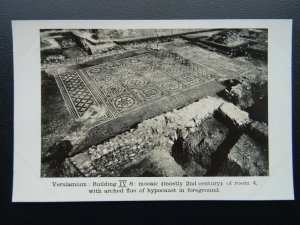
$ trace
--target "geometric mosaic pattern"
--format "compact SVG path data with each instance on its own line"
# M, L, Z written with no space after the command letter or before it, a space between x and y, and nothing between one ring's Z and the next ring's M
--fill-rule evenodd
M159 99L174 96L192 88L199 86L213 79L213 74L197 65L197 71L194 64L187 60L176 57L172 57L169 55L163 55L159 52L147 52L131 57L120 59L79 70L58 75L56 79L62 95L71 115L75 118L82 116L91 105L99 106L105 108L105 113L99 122L103 123L132 111L137 110Z
M67 89L70 97L73 103L75 108L79 115L80 116L85 112L94 101L94 100L90 92L86 87L82 80L80 78L76 73L68 73L60 76L66 89Z

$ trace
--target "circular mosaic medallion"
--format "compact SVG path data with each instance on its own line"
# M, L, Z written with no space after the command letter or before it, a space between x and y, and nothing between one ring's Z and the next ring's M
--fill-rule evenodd
M115 105L119 108L128 108L134 105L135 101L132 97L128 96L122 96L120 97L115 100Z
M152 58L154 59L149 59L148 63L156 67L161 67L162 65L161 60L156 58Z
M95 81L98 82L107 82L111 80L112 79L111 75L107 74L101 74L95 77L94 78Z
M121 86L117 84L111 84L107 86L104 89L104 91L106 95L115 95L121 93L123 90L122 86Z
M162 68L164 72L171 75L173 74L178 75L176 74L181 74L181 72L182 72L180 68L175 66L170 66Z
M170 61L166 60L162 61L161 64L163 66L170 67L174 66L174 63Z
M143 64L140 63L132 66L137 70L145 70L150 69L153 67L151 65Z
M185 76L182 78L184 83L187 84L195 84L199 82L199 79L197 77L190 75L189 76Z
M124 64L123 64L119 62L113 62L106 65L106 66L111 69L122 67Z
M99 73L104 70L105 70L105 68L101 66L96 66L98 67L94 67L88 70L87 72L91 74L95 74Z
M163 80L168 79L168 76L165 74L159 71L153 71L155 72L151 72L143 74L144 76L145 77L150 80L156 82L154 81L159 81Z
M132 87L141 87L145 85L146 83L146 82L143 78L139 77L133 77L129 78L126 82L126 84Z
M163 88L167 90L175 90L180 88L180 84L178 82L174 81L166 81L168 82L164 82L162 85Z
M160 93L156 88L150 87L146 87L146 88L140 91L140 95L144 98L150 99L153 98L157 97L161 94Z
M152 65L147 65L144 69L148 71L156 71L157 70L156 66Z
M122 69L123 70L119 70L117 73L117 76L121 78L127 78L132 76L136 74L135 73L133 70L127 69Z
M157 72L152 73L152 79L157 80L161 80L169 78L168 77L168 76L161 72L157 71Z

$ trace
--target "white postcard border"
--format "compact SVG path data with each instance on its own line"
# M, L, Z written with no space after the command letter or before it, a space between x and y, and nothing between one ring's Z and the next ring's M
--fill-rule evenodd
M152 20L126 20L120 21L116 20L88 21L81 20L71 21L44 21L13 21L14 75L14 167L13 202L20 202L101 201L148 200L294 200L293 185L292 154L291 69L292 20L162 20L158 21ZM270 176L264 177L177 177L155 178L125 178L128 185L131 181L135 183L148 181L159 182L165 181L178 182L194 181L199 182L223 182L221 192L215 193L163 193L151 194L140 191L143 187L135 186L139 192L135 194L130 193L116 194L90 194L87 190L91 187L54 187L52 182L77 182L90 184L95 181L99 182L103 181L119 183L123 178L40 178L41 154L41 100L40 89L41 85L40 72L40 50L39 29L50 29L52 28L97 28L101 29L148 28L253 28L268 28L269 32L268 51L269 119L269 134ZM251 186L232 186L231 182L250 182Z

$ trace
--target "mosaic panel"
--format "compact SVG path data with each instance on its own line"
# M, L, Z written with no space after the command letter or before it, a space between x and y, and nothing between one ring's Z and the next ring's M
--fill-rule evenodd
M103 123L127 113L136 110L143 108L146 104L175 94L179 94L196 86L212 80L215 76L198 66L192 65L189 61L171 53L167 53L164 55L152 51L134 56L111 61L76 71L58 75L57 82L69 111L75 117L80 117L85 113L92 104L107 107L107 112L102 122ZM187 62L189 66L183 64Z
M74 71L72 72L65 73L55 77L61 93L63 98L70 113L73 118L75 119L82 116L91 106L104 107L105 112L99 120L100 121L106 121L114 116L106 106L103 101L100 101L95 98L92 93L87 87L84 81L80 77L78 72Z

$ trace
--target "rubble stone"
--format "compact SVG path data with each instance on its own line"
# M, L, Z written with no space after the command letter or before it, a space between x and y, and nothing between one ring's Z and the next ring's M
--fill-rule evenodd
M132 164L124 169L121 175L124 176L144 176L144 174L151 174L152 176L175 177L181 177L186 175L186 173L181 167L181 166L176 163L174 159L169 153L170 152L160 147L158 147L152 150L147 157L135 164Z
M198 130L194 133L190 133L185 140L183 144L184 151L186 151L189 158L193 160L200 164L204 169L209 169L211 165L211 157L213 153L217 150L219 146L224 140L228 134L228 129L225 125L213 118L208 118L199 126Z
M233 124L239 128L245 126L251 122L249 115L247 112L241 110L241 109L234 105L235 104L225 102L220 106L219 111L221 114L221 116L225 117L225 118L230 120Z
M236 105L237 105L243 109L245 109L252 106L254 103L254 101L252 97L251 87L250 84L246 83L242 83L244 84L238 84L230 88L232 89L228 92L228 97L231 101L236 103Z
M267 124L262 122L262 123L257 121L253 121L249 126L249 131L252 136L258 140L259 140L266 144L268 143L268 128Z
M264 176L268 175L268 155L266 150L265 150L252 139L252 138L245 134L243 134L238 141L233 147L227 157L227 160L223 164L221 169L219 175L230 176Z

